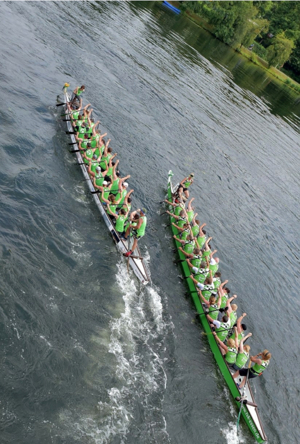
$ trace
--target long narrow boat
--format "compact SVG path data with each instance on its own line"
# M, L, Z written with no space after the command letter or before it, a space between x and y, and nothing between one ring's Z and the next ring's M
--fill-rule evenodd
M110 232L118 250L123 254L127 252L129 249L128 241L121 239L118 233L115 229L113 222L106 212L97 194L92 194L95 202L102 216L104 221ZM134 256L126 259L136 276L143 285L147 285L151 281L148 269L137 245ZM77 160L80 165L83 174L90 191L93 192L97 191L94 187L80 152L75 152ZM64 98L65 106L64 104L65 113L68 114L67 104L71 99L71 95L67 92L67 88L64 88ZM71 121L67 115L66 120L67 127L69 132L73 132ZM78 145L74 135L70 134L74 149L78 151Z
M229 367L224 359L219 347L214 337L209 323L207 319L201 302L200 301L195 285L191 278L187 278L191 273L183 253L179 250L180 244L179 242L175 240L176 245L180 259L183 260L181 263L183 271L189 290L202 324L204 330L207 335L208 341L219 368L223 376L234 399L242 396L236 385ZM258 411L258 408L253 406L247 405L243 403L242 407L240 403L236 400L239 411L242 408L241 412L242 416L259 444L267 441L267 440ZM179 186L177 185L173 187L172 182L173 173L170 169L168 176L168 200L173 203L173 196ZM255 404L253 393L249 382L246 383L243 395L244 399ZM178 230L171 224L173 234L178 235ZM176 223L175 218L170 217L171 221ZM169 211L173 211L173 207L171 205Z

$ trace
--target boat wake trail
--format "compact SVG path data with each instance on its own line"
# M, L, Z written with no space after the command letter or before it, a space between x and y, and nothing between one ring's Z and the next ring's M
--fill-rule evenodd
M162 412L163 392L166 386L166 376L163 366L164 339L168 325L163 319L161 298L154 288L148 287L138 288L139 284L128 273L126 263L122 261L118 264L117 283L122 292L124 304L124 308L120 316L110 322L110 339L108 345L108 353L114 356L114 367L109 370L115 374L112 379L115 385L106 391L107 395L105 401L99 401L97 407L98 412L97 419L89 419L78 425L81 437L98 444L103 444L112 442L129 443L145 442L150 443L170 443L166 428L165 419Z

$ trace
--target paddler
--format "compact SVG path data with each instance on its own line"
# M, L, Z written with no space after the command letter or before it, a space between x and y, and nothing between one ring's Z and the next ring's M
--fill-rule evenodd
M111 216L115 217L116 221L115 228L121 237L122 236L124 232L124 225L127 219L129 211L126 212L124 208L120 209L119 213L113 212L110 205L108 205L108 211L107 211Z
M182 244L185 252L191 254L193 251L195 247L195 241L192 235L190 233L185 240L182 240L175 236L174 234L173 238Z
M182 191L187 199L189 198L189 191L188 189L193 182L194 180L194 173L191 173L190 175L185 178L180 182L179 189L179 191L181 187L182 189ZM179 192L180 194L180 191Z
M269 365L271 357L271 353L267 350L264 350L264 351L254 356L250 356L250 361L254 363L254 366L249 369L245 368L243 368L237 371L233 376L234 379L238 377L239 376L244 376L244 377L241 383L236 385L240 390L244 387L248 374L248 379L251 379L262 375L263 373Z
M134 217L138 215L138 221L136 226L132 226L132 225L127 228L124 238L126 240L131 231L132 234L134 239L133 245L131 250L124 254L127 257L133 254L133 253L137 246L138 240L142 238L144 236L147 223L146 210L144 207L143 209L139 209L130 214L130 220L133 220Z
M226 315L223 316L221 321L215 320L208 314L207 315L206 314L207 318L211 323L211 327L214 328L216 332L219 339L223 342L225 341L228 335L230 328L230 320L228 316Z
M243 313L237 320L238 339L239 343L242 340L245 335L245 330L246 332L247 328L246 324L242 323L242 320L248 315L245 313ZM222 304L221 305L222 307ZM232 336L231 337L232 339Z
M198 290L198 295L200 299L201 299L203 303L202 306L204 303L207 309L208 309L207 313L211 316L211 318L215 320L218 318L219 308L220 308L219 305L216 300L216 297L212 295L210 296L209 300L206 300L201 291L202 290Z
M216 332L214 330L213 334L220 347L222 353L226 362L227 362L230 367L234 365L236 361L238 353L237 328L234 329L235 333L235 338L233 339L229 339L226 346L219 338Z
M91 163L90 163L88 171L93 178L93 182L94 188L99 189L103 186L104 180L107 170L106 170L102 172L100 166L96 166L95 172L94 173L91 169Z
M171 202L167 200L163 201L170 205L174 207L173 212L174 210L174 214L171 213L172 217L179 216L180 212L185 209L185 204L182 199L178 199L177 202ZM170 214L168 211L166 212L169 214Z
M244 345L244 343L248 338L252 336L252 333L248 333L240 342L238 352L236 363L234 364L233 369L237 371L245 367L249 358L250 346L248 345Z

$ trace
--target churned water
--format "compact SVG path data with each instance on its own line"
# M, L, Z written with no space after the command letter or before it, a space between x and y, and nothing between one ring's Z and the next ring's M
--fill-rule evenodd
M242 422L239 438L236 434L237 410L218 370L180 276L181 270L174 264L173 240L160 202L165 196L168 169L173 169L176 181L193 171L196 175L192 191L201 222L205 222L221 261L222 275L238 298L239 313L246 312L248 330L254 334L250 344L254 354L267 347L273 353L272 362L265 375L252 383L266 433L271 444L299 442L299 380L298 375L299 289L299 98L183 17L175 16L156 2L1 2L0 7L1 156L0 177L1 205L0 301L1 381L1 443L39 444L202 443L253 443L254 439ZM153 284L143 289L118 254L96 208L73 156L68 153L68 138L55 101L65 81L74 86L86 84L85 100L91 103L120 160L121 174L131 174L130 185L134 190L134 207L146 206L150 225L140 247L150 267Z

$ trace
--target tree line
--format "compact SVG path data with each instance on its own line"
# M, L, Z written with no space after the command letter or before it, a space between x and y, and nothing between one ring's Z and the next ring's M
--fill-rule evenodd
M269 63L269 66L281 68L285 65L285 70L289 70L292 74L290 75L296 80L300 80L300 2L296 1L269 1L264 0L260 1L180 1L182 11L189 11L204 18L208 23L212 25L212 32L216 37L225 43L237 49L242 45L249 48L254 52Z

